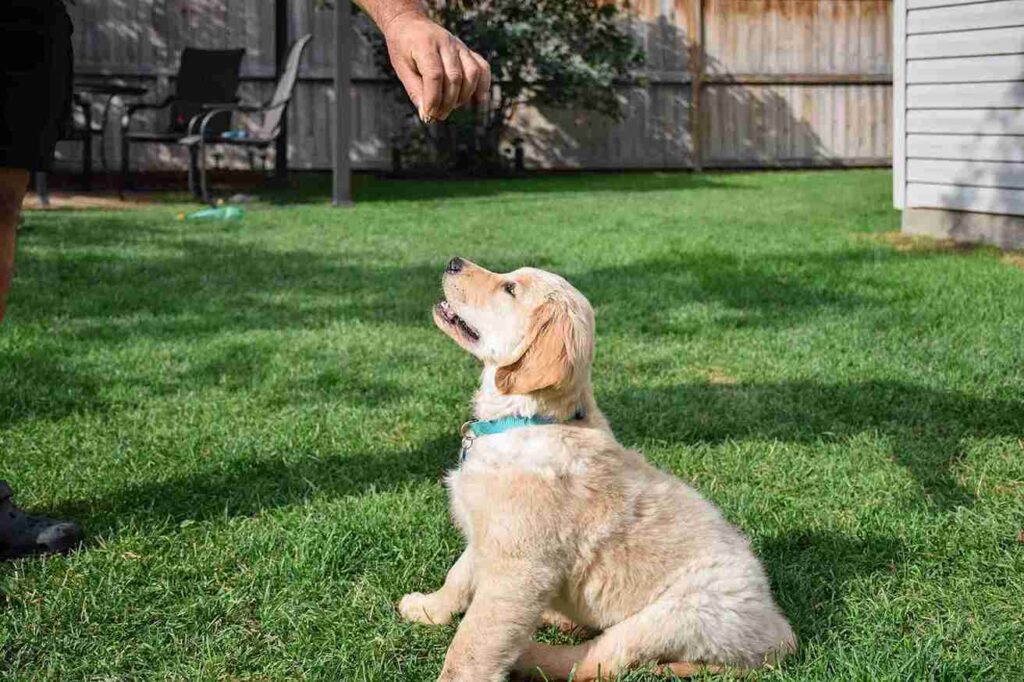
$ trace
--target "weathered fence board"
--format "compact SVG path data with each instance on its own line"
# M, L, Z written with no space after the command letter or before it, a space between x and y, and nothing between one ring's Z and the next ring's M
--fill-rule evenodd
M891 0L638 0L632 24L647 54L647 85L623 90L626 116L620 123L586 112L522 109L515 120L516 135L523 137L529 165L548 168L688 168L704 162L712 166L885 164L891 152ZM111 76L150 87L152 100L170 91L180 52L187 45L202 47L245 46L243 98L267 96L274 73L273 2L267 0L80 0L70 8L76 25L75 46L79 73ZM298 168L330 168L333 30L329 12L313 10L311 0L291 0L289 35L313 34L289 117L291 166ZM369 46L359 40L355 50L353 101L353 162L356 168L381 169L391 165L391 141L409 110L375 66ZM155 148L133 150L133 162L143 167L185 164L180 151ZM114 115L108 131L106 155L116 169L118 158ZM73 163L78 146L61 145L62 156ZM244 155L229 151L222 163L244 163Z
M764 74L814 73L826 75L845 74L891 74L891 1L885 0L706 0L706 47L709 73Z
M706 96L707 106L704 110L705 164L711 166L799 166L885 163L891 152L891 137L886 117L891 107L891 89L886 86L860 86L842 85L823 88L814 86L708 86Z

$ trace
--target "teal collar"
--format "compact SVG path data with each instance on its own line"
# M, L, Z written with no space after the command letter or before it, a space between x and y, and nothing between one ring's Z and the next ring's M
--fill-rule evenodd
M492 420L472 420L465 423L461 428L462 442L461 461L465 461L468 451L476 438L489 435L496 435L516 428L554 424L559 422L551 417L539 416L524 417L518 416L511 416ZM580 407L568 421L576 421L583 420L586 415L584 410Z
M467 430L474 436L496 435L512 429L528 426L545 425L555 423L554 419L542 416L522 417L516 415L493 420L468 422Z

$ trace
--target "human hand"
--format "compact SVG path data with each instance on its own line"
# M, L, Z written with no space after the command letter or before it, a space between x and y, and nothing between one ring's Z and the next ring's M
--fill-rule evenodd
M409 11L393 17L383 28L392 65L424 122L446 119L453 110L470 102L483 103L487 99L491 83L490 67L482 57L468 48L462 41L419 12Z

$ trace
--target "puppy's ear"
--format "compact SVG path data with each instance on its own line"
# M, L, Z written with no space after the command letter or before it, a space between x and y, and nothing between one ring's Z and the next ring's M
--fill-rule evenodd
M496 386L502 394L526 394L546 388L561 386L572 378L573 362L570 354L573 347L573 330L569 313L565 305L552 301L547 301L534 314L530 330L527 335L525 349L517 359L509 364L498 368L496 372Z

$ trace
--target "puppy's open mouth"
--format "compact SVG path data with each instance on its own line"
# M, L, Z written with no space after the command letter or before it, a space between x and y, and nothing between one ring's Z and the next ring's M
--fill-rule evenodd
M480 337L478 332L453 311L451 306L446 299L435 305L435 311L438 317L447 325L457 330L466 338L472 341L478 341Z

